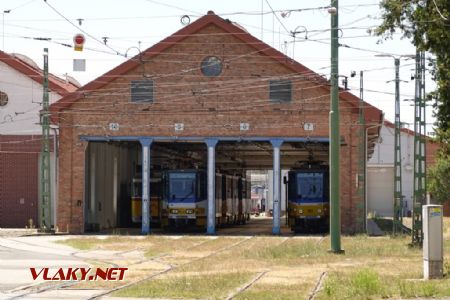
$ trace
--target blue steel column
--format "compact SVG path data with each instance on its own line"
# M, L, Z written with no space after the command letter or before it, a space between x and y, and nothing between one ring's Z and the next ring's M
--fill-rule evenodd
M278 235L281 233L280 226L281 194L280 183L281 179L280 164L280 148L283 142L283 139L272 139L271 143L273 147L273 202L273 225L272 232L274 235Z
M215 234L215 222L216 214L215 209L216 211L215 204L215 148L218 142L218 139L204 139L207 146L208 157L207 166L207 234Z
M150 148L153 140L149 138L144 138L140 140L142 148L142 231L141 229L142 234L149 234L150 232L150 183Z

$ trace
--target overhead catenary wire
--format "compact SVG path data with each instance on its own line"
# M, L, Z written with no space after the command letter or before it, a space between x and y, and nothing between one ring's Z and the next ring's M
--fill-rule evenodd
M22 8L29 5L30 4L36 1L37 0L30 0L24 3L9 9L3 11L8 11L8 13L9 13L16 10L20 8Z
M109 95L119 95L119 93L117 93L117 88L113 93L109 93ZM308 73L312 74L313 75L317 75L313 72L308 71L303 75L309 75ZM222 80L219 81L222 86L222 88L225 82ZM265 77L267 78L257 79L255 80L266 80L269 78ZM128 87L125 88L126 92L127 94L128 92ZM240 79L239 84L242 84L242 80L241 81ZM201 94L201 92L198 93ZM253 78L252 80L254 80ZM86 92L88 92L87 90Z
M78 29L81 32L85 34L89 37L108 48L113 51L116 52L117 55L125 56L125 55L119 52L110 46L94 36L84 30L80 27L75 24L70 20L66 17L53 6L49 3L48 4L48 0L44 0L45 3L56 13L64 19L74 27Z
M193 96L189 95L183 98L179 95L173 98L158 99L153 103L144 103L138 104L126 101L102 102L107 104L103 105L98 100L92 103L80 101L78 104L84 107L70 107L71 113L77 112L92 111L94 113L107 114L122 107L126 107L130 108L132 112L141 105L141 111L145 113L157 113L163 111L170 111L172 107L182 109L186 108L183 104L197 105L195 108L189 107L184 112L195 111L193 110L209 111L210 107L218 106L218 109L224 111L248 111L248 109L258 109L265 108L272 109L278 105L288 110L295 110L300 111L305 110L304 106L297 107L294 105L306 105L311 104L316 105L318 100L323 101L323 109L327 110L327 95L323 94L319 96L305 98L296 100L291 103L274 103L260 96L247 98L245 102L233 100L218 102L214 100L210 100L202 105L202 101L197 102L192 100ZM355 106L348 103L341 105L342 109L353 109ZM232 107L229 105L237 103L241 104L237 107ZM109 108L113 110L101 111ZM64 110L57 113L64 114ZM374 107L366 104L365 107Z
M265 0L266 4L267 4L275 17L279 23L287 33L291 33L290 32L284 24L280 19L270 4L269 0Z
M163 6L171 8L176 9L183 12L184 13L188 12L191 13L198 15L203 15L199 12L195 11L182 7L179 7L174 5L162 2L154 0L144 0L147 2Z
M302 76L315 75L320 76L321 74L311 71L305 71L307 72L285 74L284 76L266 74L263 77L256 74L240 75L240 79L234 79L236 75L221 75L221 79L216 81L202 81L186 83L181 83L177 80L157 83L159 87L175 87L192 86L196 84L200 86L207 85L221 84L223 87L230 83L236 83L240 85L244 83L249 84L256 81L285 78L292 76L296 77L302 75ZM130 87L128 82L113 82L96 80L97 83L108 83L113 86L124 86L126 88ZM29 89L31 85L26 85L15 82L0 79L1 83L9 84L22 87ZM376 68L362 70L365 72L371 72L385 70L391 70L396 67L391 66ZM136 79L136 75L124 75L105 75L104 78L132 78ZM187 62L185 61L155 60L158 62ZM102 91L113 91L117 89L114 87L106 89L102 89ZM409 64L404 64L399 67L403 68L414 65L414 63ZM27 95L30 93L13 93L10 95ZM31 75L30 78L40 78L40 75ZM329 66L318 68L323 69L329 68ZM377 80L373 80L367 79L367 81L379 81ZM85 92L89 92L92 90L82 90ZM199 75L191 75L193 78ZM249 64L253 64L252 62L248 62ZM380 81L384 81L384 79L380 79ZM191 62L197 62L196 60Z

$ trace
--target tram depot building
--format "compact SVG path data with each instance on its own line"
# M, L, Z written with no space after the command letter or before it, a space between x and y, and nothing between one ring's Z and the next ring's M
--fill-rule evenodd
M214 201L215 185L211 179L218 172L231 175L242 174L249 170L273 170L276 178L280 171L292 169L309 161L320 161L327 166L329 159L329 120L330 86L327 80L251 35L237 24L210 12L206 15L55 103L51 107L52 121L60 127L57 216L56 223L58 230L72 233L132 226L131 197L133 180L141 175L142 202L148 203L154 191L153 183L165 169L191 169L204 170L208 178L207 191L209 204ZM340 90L340 122L341 146L340 150L341 214L342 231L350 234L362 231L364 227L365 211L364 195L358 191L358 173L361 139L359 117L360 99L347 91ZM372 152L383 117L382 111L364 102L365 131L368 136L366 159ZM279 231L280 221L279 204L281 179L274 182L274 234ZM155 208L153 204L142 210L144 234L153 229L147 222ZM209 210L207 228L210 233L215 232L214 210Z

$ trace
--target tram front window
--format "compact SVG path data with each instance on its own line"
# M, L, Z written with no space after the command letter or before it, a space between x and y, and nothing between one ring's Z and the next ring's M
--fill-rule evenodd
M322 199L323 195L323 173L298 173L297 176L297 190L298 198L305 200L313 200L318 199L316 200Z
M180 200L182 201L187 200L195 200L195 188L196 174L192 173L174 173L170 175L170 181L169 186L170 196L169 201Z

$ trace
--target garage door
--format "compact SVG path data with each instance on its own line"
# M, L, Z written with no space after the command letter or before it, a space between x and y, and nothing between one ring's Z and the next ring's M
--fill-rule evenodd
M377 216L386 217L393 217L393 204L394 182L394 168L391 166L368 166L367 170L368 190L368 212L373 214L374 212Z

